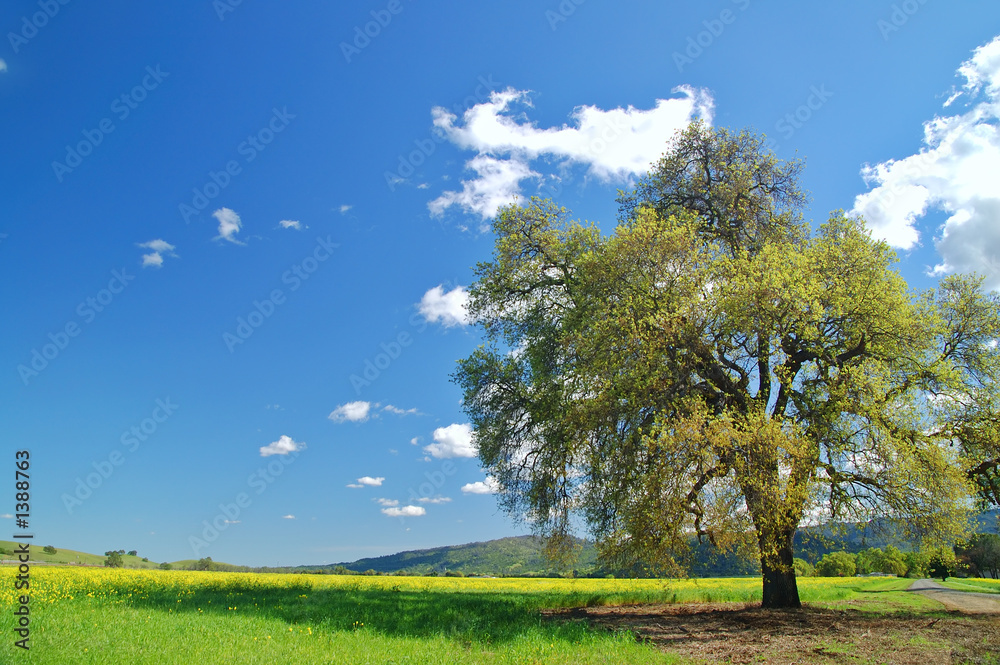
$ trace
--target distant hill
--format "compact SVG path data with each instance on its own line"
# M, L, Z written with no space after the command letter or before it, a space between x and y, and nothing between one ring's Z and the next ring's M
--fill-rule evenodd
M57 564L74 564L103 566L106 556L93 554L68 549L58 548L55 554L46 554L43 550L44 545L36 543L30 543L30 557L32 562L37 562ZM123 555L122 559L125 567L132 568L157 568L159 564L151 561L143 561L143 557ZM4 553L0 554L0 560L11 560L15 558L9 552L14 552L21 544L11 541L0 541L0 548Z
M380 573L402 572L414 575L461 573L465 575L552 575L560 573L544 558L542 542L537 536L520 536L467 544L401 552L394 554L323 566L300 566L299 569L320 570L340 568L359 573L371 570ZM795 539L795 555L815 564L826 552L841 550L857 552L870 547L884 547L889 544L901 546L900 540L891 536L892 530L847 526L838 531L829 527L799 529ZM695 563L689 571L691 575L703 577L753 575L759 574L759 562L743 560L733 555L720 555L707 545L695 547ZM597 552L592 541L577 540L580 550L574 568L579 575L604 574L597 568ZM997 533L1000 511L994 510L980 514L976 520L979 526L974 530L981 533Z
M432 572L443 574L450 571L471 575L497 576L502 575L551 575L559 572L544 558L542 540L535 536L519 536L468 544L402 552L395 554L324 566L331 569L339 566L351 571L360 572L371 570L381 573L401 571L416 575L425 575ZM596 551L592 542L577 539L580 550L575 568L581 570L594 568L596 563Z

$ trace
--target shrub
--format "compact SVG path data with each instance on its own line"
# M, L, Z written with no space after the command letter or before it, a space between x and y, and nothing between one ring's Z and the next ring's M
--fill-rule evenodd
M841 552L827 553L816 566L816 573L821 576L826 577L850 577L855 575L856 571L855 557L847 552Z
M805 560L798 558L793 558L793 565L796 577L806 577L815 575L815 568Z
M43 547L43 552L47 554L53 555L57 553L57 549L53 546L49 545L47 545Z

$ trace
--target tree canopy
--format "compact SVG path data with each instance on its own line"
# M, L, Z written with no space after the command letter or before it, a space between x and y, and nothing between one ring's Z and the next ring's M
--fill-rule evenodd
M675 138L667 155L633 193L622 195L622 218L613 233L605 234L594 224L570 220L567 211L541 199L507 207L497 216L494 260L480 264L470 294L470 313L484 333L484 345L460 362L456 373L484 467L498 481L501 502L512 514L524 516L548 537L556 554L579 518L597 538L604 561L627 567L642 561L672 573L682 567L695 535L723 548L742 548L761 557L765 607L798 606L791 539L803 521L866 521L879 516L892 518L916 536L952 538L961 533L975 490L987 498L1000 456L995 439L1000 308L975 276L946 276L936 290L915 294L893 268L896 257L887 244L873 240L861 221L836 212L813 233L800 216L805 197L798 186L799 163L782 163L764 150L762 138L694 124Z

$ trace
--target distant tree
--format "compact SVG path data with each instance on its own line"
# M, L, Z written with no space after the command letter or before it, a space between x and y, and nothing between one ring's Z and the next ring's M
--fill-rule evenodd
M120 553L116 551L111 551L105 560L104 565L107 567L118 568L123 567L124 563L122 557Z
M976 534L967 542L956 548L959 560L967 566L970 574L980 577L988 577L996 579L1000 576L1000 535L994 534Z
M53 555L57 553L57 549L53 546L49 545L47 545L43 547L43 552L47 554Z
M6 549L2 547L0 547L0 555L5 555L13 553L11 552Z
M854 556L846 552L841 551L826 554L816 565L816 572L819 576L828 577L853 577L856 573L856 565Z
M143 557L142 561L145 562L149 562L149 561L148 557Z
M137 550L132 550L127 553L130 556L137 556Z
M171 570L173 565L167 562L164 562L158 565L161 570Z
M212 570L213 563L211 557L206 557L198 560L194 565L194 569L198 571L208 571Z
M793 558L793 566L797 577L807 577L815 575L815 568L808 562L800 558Z
M368 576L374 576L378 575L378 572L373 569L369 569L365 571L361 574Z
M928 571L930 576L934 578L940 578L944 581L950 576L954 576L958 568L958 562L954 552L951 548L942 547L938 547L931 550L928 565Z

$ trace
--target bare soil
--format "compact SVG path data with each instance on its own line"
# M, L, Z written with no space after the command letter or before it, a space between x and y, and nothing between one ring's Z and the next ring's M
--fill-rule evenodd
M1000 615L939 612L926 615L915 613L875 613L849 609L837 610L808 607L798 610L764 610L758 606L739 603L719 603L576 608L546 611L547 616L564 620L583 620L595 627L616 631L630 630L640 640L701 663L766 663L770 665L809 663L856 663L921 665L961 663L977 664L1000 664Z

